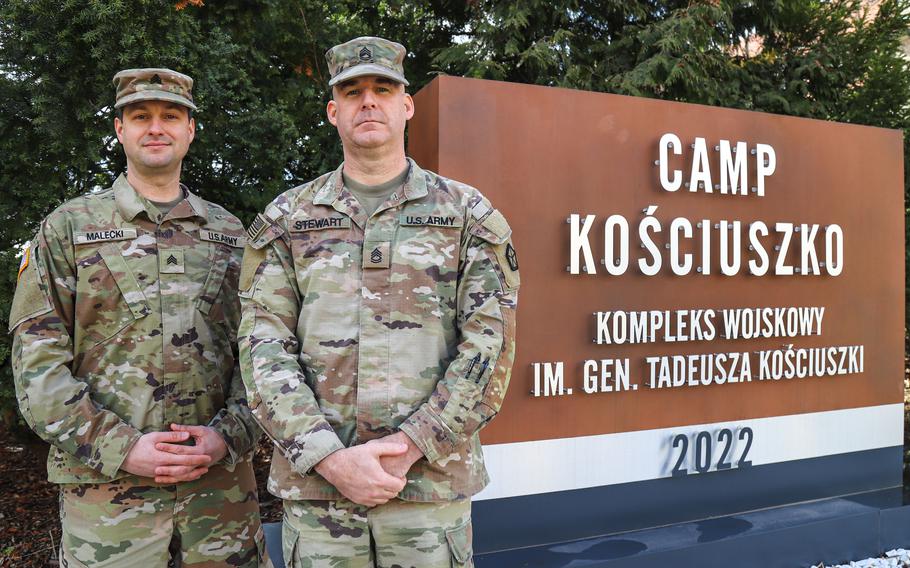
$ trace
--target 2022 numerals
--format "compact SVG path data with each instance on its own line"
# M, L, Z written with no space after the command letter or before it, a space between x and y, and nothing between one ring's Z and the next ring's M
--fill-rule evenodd
M752 462L747 459L754 437L754 431L749 427L744 427L737 430L736 435L730 428L724 428L714 432L704 431L675 435L672 440L672 447L671 452L675 453L678 448L678 455L671 473L673 477L685 476L691 473L707 473L714 465L716 470L720 471L751 466ZM734 436L743 444L735 444L738 448L734 447ZM737 460L733 454L741 448Z

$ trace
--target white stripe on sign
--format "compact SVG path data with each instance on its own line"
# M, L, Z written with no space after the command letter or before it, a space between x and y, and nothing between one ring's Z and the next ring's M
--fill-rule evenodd
M688 474L716 471L719 463L735 469L741 460L748 460L754 466L903 445L903 405L898 403L849 409L620 433L525 442L485 445L483 451L491 482L474 500L493 499L586 488L671 477L675 469L685 469ZM747 448L750 436L744 429L751 429L751 446ZM731 433L720 433L727 428Z

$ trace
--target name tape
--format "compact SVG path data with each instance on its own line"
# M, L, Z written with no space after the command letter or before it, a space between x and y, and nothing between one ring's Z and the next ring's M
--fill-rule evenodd
M313 218L293 220L289 230L296 232L326 229L341 228L351 228L351 219L347 217L327 217L323 218Z
M240 236L234 236L205 229L200 231L200 238L206 241L226 244L233 247L242 248L246 245L246 237Z
M73 234L74 243L78 245L81 244L88 244L96 242L125 240L130 239L136 239L138 230L130 228L124 228L122 229L111 229L95 231L75 232Z
M458 217L452 216L420 215L401 214L399 218L399 224L402 226L429 226L450 227L454 228L463 226L463 222Z

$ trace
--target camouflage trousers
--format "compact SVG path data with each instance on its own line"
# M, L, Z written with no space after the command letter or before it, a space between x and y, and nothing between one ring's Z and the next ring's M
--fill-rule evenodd
M62 567L120 568L125 567L164 568L170 564L186 568L242 567L272 567L266 555L253 470L250 461L243 461L232 467L214 466L200 479L175 485L160 485L148 478L132 476L101 484L62 484L60 497L62 529L60 563Z
M396 499L385 504L370 508L343 499L334 501L284 501L284 518L282 526L283 555L288 568L473 568L470 499L439 503L408 502Z

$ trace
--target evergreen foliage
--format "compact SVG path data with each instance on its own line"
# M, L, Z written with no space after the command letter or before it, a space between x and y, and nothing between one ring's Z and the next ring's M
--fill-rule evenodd
M19 247L35 233L39 221L64 200L111 183L126 164L112 129L113 74L127 67L166 66L185 72L196 79L197 137L185 162L183 181L204 197L224 205L246 222L279 192L335 167L342 156L335 131L325 123L324 110L328 97L324 50L357 35L379 35L400 41L410 49L406 67L413 93L440 73L600 91L906 129L910 128L910 68L900 49L910 22L907 0L882 0L871 15L860 0L569 0L554 3L543 0L438 0L359 2L350 1L204 0L0 0L0 220L0 324L5 328L16 277ZM14 423L16 414L9 361L9 336L0 336L0 425Z

